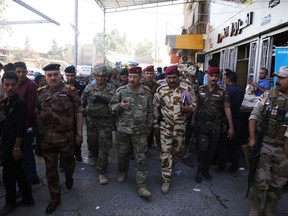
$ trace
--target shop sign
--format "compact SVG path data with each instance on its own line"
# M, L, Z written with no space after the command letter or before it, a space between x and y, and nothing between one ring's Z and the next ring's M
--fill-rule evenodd
M274 72L279 72L282 65L283 66L288 66L287 61L288 63L288 47L276 47L275 50L275 61ZM274 76L274 87L275 85L275 81L276 83L277 76Z
M222 40L227 37L231 37L236 36L242 33L242 30L247 27L251 25L253 20L253 12L248 12L244 20L240 19L239 18L237 22L232 22L230 25L230 26L225 27L222 33L218 34L217 43L222 43Z

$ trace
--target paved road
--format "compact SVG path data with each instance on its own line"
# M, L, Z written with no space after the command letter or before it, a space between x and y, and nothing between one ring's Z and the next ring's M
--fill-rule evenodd
M72 190L68 191L65 187L65 183L64 173L61 173L62 193L62 202L53 215L69 216L80 215L141 215L149 216L160 215L171 216L175 215L188 216L242 216L247 215L249 202L245 197L246 187L247 171L239 171L239 177L233 177L227 174L222 175L211 172L213 179L211 182L206 182L199 184L195 183L194 178L196 172L196 168L190 168L180 162L176 166L176 171L172 183L170 192L165 195L161 194L160 189L161 183L159 161L159 152L154 149L148 165L149 170L148 185L153 194L151 198L147 200L141 198L136 194L135 171L135 161L130 161L130 169L128 180L121 184L116 182L118 174L116 160L111 158L109 166L109 184L104 186L99 185L95 167L90 167L87 163L87 151L84 152L86 162L81 163L77 163L74 178L74 186ZM33 216L44 215L45 209L49 202L49 196L45 174L45 166L42 158L37 158L38 173L41 178L41 184L33 186L34 192L35 206L31 207L19 207L10 215L15 216L22 215ZM287 204L288 193L285 193L277 208L278 214L276 215L283 216L288 215ZM0 206L4 205L5 199L3 186L0 186ZM112 149L112 155L115 155L115 149ZM86 145L82 148L86 149Z

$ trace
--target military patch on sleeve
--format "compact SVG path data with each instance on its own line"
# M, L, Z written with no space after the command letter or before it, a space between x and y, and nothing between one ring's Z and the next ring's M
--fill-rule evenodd
M74 86L70 85L66 85L66 87L73 91L76 91L77 90Z

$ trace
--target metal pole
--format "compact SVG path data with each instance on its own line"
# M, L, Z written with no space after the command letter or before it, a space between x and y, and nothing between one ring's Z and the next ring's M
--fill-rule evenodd
M78 57L78 0L75 0L75 4L74 21L74 28L75 26L74 33L74 57L73 55L74 59L74 65L77 71Z
M104 28L103 26L104 35L103 42L104 40L103 49L103 56L104 64L106 64L105 54L106 52L106 9L104 9Z

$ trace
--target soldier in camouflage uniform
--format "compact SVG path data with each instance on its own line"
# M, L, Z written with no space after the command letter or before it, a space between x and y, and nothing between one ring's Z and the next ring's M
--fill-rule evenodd
M143 69L144 76L143 85L148 86L151 91L152 98L153 98L156 91L159 86L156 82L154 78L155 78L154 66L152 65L150 65ZM151 148L154 141L154 128L152 127L151 131L147 138L148 146L148 148ZM160 148L160 135L156 130L155 137L156 143L159 148ZM146 155L149 156L149 150Z
M82 136L83 124L83 110L81 104L80 98L75 87L61 83L60 64L49 64L43 68L48 86L44 86L38 89L37 106L38 111L37 118L39 130L39 134L41 141L41 145L46 166L46 176L50 193L51 201L45 210L48 215L54 212L61 201L61 190L59 176L57 168L58 160L60 155L62 161L66 179L66 185L67 189L71 189L73 186L73 175L75 167L74 150L74 143L81 144L83 140ZM75 135L75 120L77 129Z
M198 98L197 112L198 139L199 150L198 155L198 170L196 175L195 180L198 183L202 182L203 177L207 180L211 180L212 178L209 172L210 165L215 153L217 145L221 130L221 122L223 110L224 110L229 124L229 128L227 136L231 139L234 135L234 129L232 120L232 116L230 106L229 95L225 89L217 85L220 75L220 71L218 67L209 67L208 72L208 85L204 85L200 86L197 98Z
M129 69L129 84L118 88L115 96L110 103L110 107L112 111L116 116L117 138L119 143L118 150L118 168L120 172L120 175L117 180L120 183L125 181L127 177L129 168L129 158L130 150L133 146L137 165L136 166L136 179L138 190L138 195L142 197L147 197L151 196L151 192L146 189L147 163L145 153L148 149L147 142L147 135L149 134L153 121L153 113L151 93L149 88L140 84L141 72L141 67L133 67Z
M252 112L249 119L249 147L254 148L256 143L256 139L255 134L256 128L263 130L264 134L258 167L256 171L254 182L249 192L248 196L251 201L251 205L249 213L249 216L256 216L260 215L261 196L265 190L266 192L266 197L263 215L268 216L275 216L275 208L279 199L281 198L282 188L287 184L288 176L288 159L284 151L284 144L287 145L288 141L288 129L287 131L288 120L287 116L288 110L288 66L281 67L280 72L274 74L278 77L276 84L276 89L267 90L261 95ZM264 132L262 126L264 120L267 122L268 128Z
M109 150L112 145L112 132L114 123L114 119L109 109L108 105L115 93L115 87L111 84L107 83L108 73L107 67L103 64L98 64L94 66L93 73L96 80L96 84L89 84L83 92L82 97L82 103L86 114L87 136L88 148L92 155L92 161L91 165L94 166L97 164L97 169L99 176L99 181L102 186L108 183L108 180L106 176L108 163L108 156ZM98 153L98 147L99 149L99 156Z
M196 116L196 112L194 112L189 116L189 120L186 127L186 128L185 151L183 157L182 162L188 166L192 167L194 166L192 160L192 151L193 143L197 140L193 140L193 142L189 142L191 141L192 134L194 138L195 137L197 136L196 131L196 125L195 120ZM188 66L187 70L184 74L185 78L180 82L183 82L190 86L191 86L195 93L195 95L198 95L199 90L199 86L196 80L197 80L197 68L192 65ZM197 101L197 96L196 99Z
M186 129L187 118L191 112L193 112L196 106L195 99L195 94L191 87L183 83L179 83L179 72L176 65L172 65L165 70L167 85L161 86L158 88L154 96L154 102L153 100L155 118L154 123L154 128L160 128L161 146L161 164L162 182L161 191L165 194L169 192L172 172L173 167L176 163L181 155L184 146ZM189 100L184 100L182 99L189 96Z

